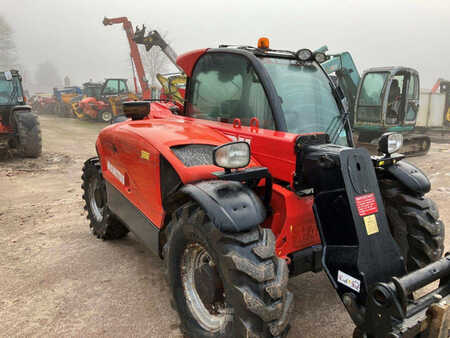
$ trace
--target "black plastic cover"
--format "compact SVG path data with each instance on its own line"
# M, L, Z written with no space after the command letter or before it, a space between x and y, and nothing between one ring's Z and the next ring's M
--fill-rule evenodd
M421 195L425 194L429 192L431 188L431 183L423 172L412 164L404 160L399 162L395 165L389 166L386 169L389 173L405 186L408 189Z
M250 188L239 182L230 181L212 180L184 186L181 191L189 196L202 206L207 215L218 229L223 232L240 232L247 231L257 226L263 222L266 216L266 211L264 206L260 199Z

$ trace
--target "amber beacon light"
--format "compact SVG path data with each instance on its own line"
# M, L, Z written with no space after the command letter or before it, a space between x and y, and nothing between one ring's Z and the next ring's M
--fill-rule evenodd
M268 49L269 47L269 39L265 37L262 37L258 39L258 48L263 49Z

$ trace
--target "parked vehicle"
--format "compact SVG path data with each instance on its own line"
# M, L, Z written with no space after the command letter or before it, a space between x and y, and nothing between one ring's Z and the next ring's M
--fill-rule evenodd
M22 77L16 69L4 72L0 72L0 151L16 150L21 156L34 158L40 156L42 149L40 124L37 115L32 112L31 106L27 105L22 85Z
M108 126L100 132L96 144L97 155L84 163L82 179L83 197L93 234L104 240L123 238L130 230L151 250L164 260L174 306L179 314L182 332L189 337L283 337L287 334L294 297L287 287L288 278L306 272L324 270L356 326L355 337L391 337L447 334L446 314L450 280L450 256L443 257L444 227L434 202L425 196L430 189L430 183L426 176L397 152L402 145L401 134L387 133L380 138L379 147L382 156L371 156L363 147L355 150L344 96L334 85L319 63L325 55L302 48L296 52L270 49L267 38L261 38L257 47L241 46L194 50L179 57L177 62L187 76L186 101L182 111L172 103L143 101L124 103L124 112L128 119ZM414 300L413 291L439 279L439 287Z

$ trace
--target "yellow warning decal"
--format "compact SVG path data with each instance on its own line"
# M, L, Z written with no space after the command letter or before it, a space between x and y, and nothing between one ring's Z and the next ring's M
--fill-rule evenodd
M364 222L368 236L379 232L378 226L375 214L373 214L363 217Z
M150 159L150 155L147 151L141 150L141 158L147 160L149 160Z

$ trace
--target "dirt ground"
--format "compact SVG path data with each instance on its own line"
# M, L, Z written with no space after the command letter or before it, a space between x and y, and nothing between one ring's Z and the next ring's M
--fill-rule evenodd
M171 309L169 302L169 291L163 278L162 261L148 251L131 234L123 240L107 242L99 240L90 234L81 197L81 168L84 161L95 154L94 141L102 125L78 120L41 116L43 140L43 156L38 159L14 159L0 162L0 336L93 336L174 337L181 336L176 312ZM295 306L290 337L351 337L353 324L331 286L324 273L309 273L290 280L289 287L295 294ZM433 144L430 153L426 156L411 160L428 174L432 182L432 190L429 194L439 205L442 219L447 225L447 233L450 233L450 144ZM450 249L450 235L446 242L446 249Z

